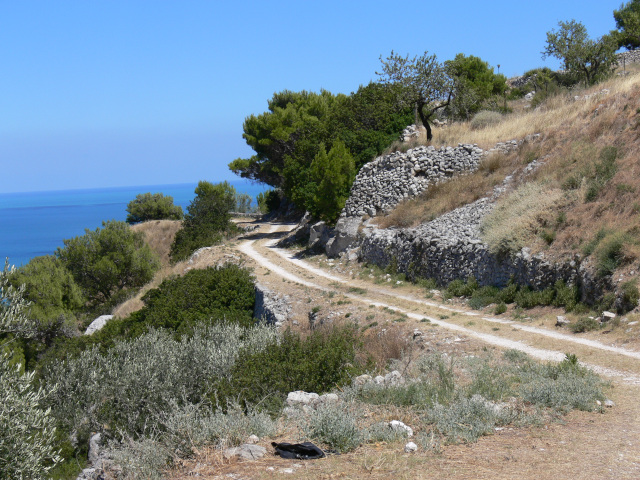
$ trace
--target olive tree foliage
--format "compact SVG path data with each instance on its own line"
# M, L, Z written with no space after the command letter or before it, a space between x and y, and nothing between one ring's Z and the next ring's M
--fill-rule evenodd
M12 365L7 356L0 352L0 479L38 479L45 478L48 471L61 460L55 448L55 428L50 409L43 408L41 403L58 389L54 381L49 387L35 388L34 383L34 373L21 373L22 365ZM35 329L25 313L28 303L22 296L23 288L14 288L9 282L11 271L6 261L4 269L0 273L0 333L10 333L16 336L29 338L35 334Z
M160 220L164 219L175 220L181 220L183 216L182 206L173 204L173 197L164 195L160 193L153 194L149 193L138 194L135 199L130 202L125 210L128 212L126 223L133 224L151 220Z
M568 72L578 74L583 80L586 87L611 75L615 66L616 58L615 53L617 46L615 38L611 35L605 35L596 40L589 38L585 25L574 20L566 22L560 21L558 30L547 31L547 43L541 58L554 57L562 61L562 68Z
M614 10L613 14L616 24L618 30L612 32L617 42L618 47L623 47L629 50L634 50L640 48L640 0L633 0L621 5L620 10Z
M236 192L234 187L226 181L215 185L206 181L200 181L195 190L196 196L187 208L187 213L184 218L182 227L177 233L171 246L170 255L173 261L177 261L185 259L196 249L218 243L222 240L224 234L233 232L235 228L231 222L231 213L236 206Z
M157 433L159 428L157 414L172 412L187 405L201 403L207 395L212 394L216 382L229 376L233 366L242 352L257 352L278 341L278 333L273 327L257 326L247 329L239 325L221 322L195 328L193 334L177 339L168 331L153 330L132 340L118 340L113 347L104 352L97 346L65 361L50 363L43 372L44 383L57 383L60 387L49 397L47 404L66 431L77 431L79 437L87 437L91 431L100 431L107 424L112 431L119 431L134 438Z
M93 304L105 303L115 294L121 291L138 288L150 281L160 266L160 261L145 242L142 232L133 232L126 222L112 220L102 223L102 227L93 231L86 229L84 235L64 240L64 248L57 248L56 255L71 273L85 295Z
M429 120L437 111L449 105L453 96L455 84L450 75L448 75L445 66L438 61L436 55L430 55L425 51L422 55L411 58L397 54L393 50L386 59L380 58L382 65L382 71L377 73L383 83L400 85L402 94L400 98L401 104L415 108L418 115L427 132L427 140L431 140L433 136Z
M15 267L10 266L7 258L4 267L0 274L0 334L12 334L19 337L28 338L33 337L37 331L33 323L26 314L26 311L29 306L29 302L24 299L24 286L14 287L10 281L11 276L15 270Z

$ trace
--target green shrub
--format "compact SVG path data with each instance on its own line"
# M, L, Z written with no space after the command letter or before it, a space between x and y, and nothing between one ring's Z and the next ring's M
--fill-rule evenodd
M454 280L447 285L446 294L451 297L451 296L462 297L470 297L473 293L478 287L478 284L474 276L470 276L466 282L458 279Z
M574 322L571 322L568 326L571 331L575 333L581 333L599 329L600 327L600 323L594 319L589 317L581 317Z
M495 308L494 311L494 315L500 315L506 312L507 311L507 307L505 303L504 302L500 302Z
M0 480L11 480L20 478L37 479L46 478L47 472L61 460L54 446L55 436L55 421L49 410L43 407L43 401L56 390L55 385L47 387L37 388L34 384L34 373L20 374L20 366L11 366L7 358L0 353L0 424Z
M346 453L352 451L362 443L365 438L364 434L359 430L357 419L359 415L353 409L341 404L329 403L319 405L311 414L308 421L304 427L304 433L311 438L328 445L339 453Z
M148 327L163 328L183 332L193 327L197 322L218 321L237 321L244 326L250 326L253 322L252 317L255 300L255 290L253 278L248 270L233 264L228 264L221 267L209 267L205 269L191 270L183 276L167 278L156 288L148 291L142 298L145 303L144 308L137 313L134 321Z
M171 246L170 255L173 262L188 258L192 252L199 248L213 245L219 243L225 234L229 234L238 230L231 222L231 213L236 203L236 193L234 187L226 181L215 185L201 180L195 190L196 196L187 209L182 228L178 231Z
M279 207L282 200L282 193L278 190L270 189L263 193L262 192L257 195L257 202L260 213L267 214L276 211Z
M637 279L633 279L626 282L620 285L621 297L622 304L620 310L624 312L632 310L637 307L640 299L640 295L638 291L637 283Z
M151 220L160 220L164 219L175 220L181 220L183 217L182 207L173 204L173 197L164 195L161 193L156 193L152 194L150 192L142 194L138 194L135 199L128 203L126 210L128 214L126 219L126 223L133 224Z
M552 304L557 307L564 307L566 311L572 311L577 306L579 298L579 289L577 285L566 285L564 281L559 280L554 284L555 296Z
M631 242L631 238L626 234L621 232L615 232L608 235L600 242L595 250L596 264L596 269L598 276L603 277L610 275L620 266L624 263L625 259L624 252L624 246Z
M277 341L277 333L270 327L254 327L249 330L230 323L196 327L192 336L176 340L166 332L152 331L130 341L115 341L113 347L102 353L98 347L88 349L65 361L48 364L42 373L45 386L59 383L59 388L46 400L59 424L68 432L77 431L79 436L88 436L88 432L102 430L105 424L111 429L133 437L152 434L158 430L157 412L172 412L176 405L202 402L213 390L214 384L222 378L228 378L241 351L258 352Z
M102 227L92 231L87 229L85 235L64 240L64 248L57 248L56 255L71 273L87 298L95 304L107 302L112 296L120 291L138 288L150 281L160 265L158 258L144 242L143 233L132 231L125 222L115 221L102 222Z
M279 342L268 346L260 352L245 351L234 366L230 376L219 384L216 392L217 400L222 404L231 399L258 406L272 412L278 412L281 408L284 400L289 392L299 390L320 393L329 391L333 388L349 383L352 377L361 371L357 358L361 344L356 328L346 327L335 327L327 331L318 329L305 338L288 330L283 333Z
M493 111L481 111L474 115L470 123L471 129L476 130L485 128L489 126L494 125L501 122L503 117L500 113Z
M477 441L480 436L492 433L497 425L509 424L513 415L509 409L498 409L481 396L477 395L470 398L461 398L447 406L438 404L427 413L427 422L433 423L438 432L445 436L448 443L469 443Z

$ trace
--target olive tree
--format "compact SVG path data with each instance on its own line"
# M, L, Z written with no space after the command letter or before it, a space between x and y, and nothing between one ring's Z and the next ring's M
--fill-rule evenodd
M414 107L421 121L427 132L427 140L431 140L433 137L429 119L434 115L436 111L449 105L454 92L454 83L444 67L437 59L436 55L430 55L425 51L423 55L411 57L398 55L392 51L386 59L380 58L382 65L382 72L376 72L382 83L399 85L401 94L399 98L401 105Z
M547 32L547 43L541 58L554 57L562 61L562 68L568 72L577 74L584 79L585 86L591 85L611 74L615 65L616 59L615 52L618 47L613 36L605 35L596 40L589 38L585 25L574 20L566 22L559 22L559 31L554 30Z
M42 408L41 403L56 390L56 386L36 388L34 384L34 373L21 373L22 365L13 365L5 354L0 352L0 480L21 478L38 479L45 478L47 472L61 460L55 448L55 425L49 409ZM0 333L9 333L19 337L29 338L35 334L35 329L25 314L28 303L22 296L23 288L14 288L9 282L11 271L6 261L4 269L0 273Z

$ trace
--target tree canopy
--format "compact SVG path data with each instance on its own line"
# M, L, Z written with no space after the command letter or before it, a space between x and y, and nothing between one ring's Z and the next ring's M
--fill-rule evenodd
M481 110L485 101L492 97L504 94L507 90L506 77L501 74L495 74L492 67L486 62L479 58L472 55L466 56L460 52L453 60L449 60L444 63L447 73L452 79L454 83L454 94L449 108L454 117L468 119L474 114Z
M160 220L164 219L175 220L181 220L183 217L182 207L173 204L173 197L164 195L160 193L153 194L149 193L138 194L135 199L130 202L126 209L128 213L126 220L127 223L132 224L152 220Z
M576 74L583 78L585 85L591 85L611 74L616 61L615 52L617 45L612 35L606 35L596 40L589 38L586 28L583 24L574 20L566 22L559 22L559 31L554 30L547 32L547 45L542 53L543 59L550 56L561 60L563 69Z
M449 105L454 92L454 83L444 67L437 59L436 55L429 55L426 51L421 55L410 59L408 55L403 57L393 51L384 61L381 56L382 72L377 72L383 83L399 86L401 94L399 98L403 105L415 108L420 119L427 132L427 140L431 140L433 136L429 121L436 111Z
M144 241L142 233L132 231L125 222L112 220L102 223L102 227L93 231L86 229L84 235L64 240L64 248L57 248L56 255L71 273L87 298L95 304L107 302L118 291L140 287L150 281L160 265L158 258Z
M333 152L341 151L345 159L352 158L355 170L379 154L394 141L398 139L400 132L413 121L410 105L398 107L398 86L372 83L349 95L334 95L325 90L319 93L285 91L275 94L268 104L269 110L259 115L251 115L245 120L243 137L256 154L249 158L235 160L229 164L231 170L243 177L262 182L282 190L285 196L299 208L315 212L324 218L335 218L338 214L322 211L318 206L316 193L322 179L312 173L312 165L322 146L325 152L330 152L338 142L340 146ZM340 191L350 187L351 179L336 179ZM349 173L349 169L339 169L335 172Z
M209 246L220 242L224 233L233 231L234 227L231 222L231 213L236 205L236 192L234 187L227 182L215 184L205 181L200 181L195 190L196 196L187 208L187 213L184 217L182 228L177 232L169 254L174 262L185 259L195 250L200 247Z
M613 14L618 31L614 33L618 46L626 48L628 50L632 50L640 48L640 0L632 0L622 5L619 10L614 10Z

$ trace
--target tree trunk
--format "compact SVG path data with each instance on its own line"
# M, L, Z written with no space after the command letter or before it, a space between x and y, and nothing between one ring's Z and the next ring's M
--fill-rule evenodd
M424 115L424 108L425 104L421 104L420 106L419 104L417 110L421 121L426 130L427 136L427 141L431 141L433 137L431 127L428 121L428 115Z

